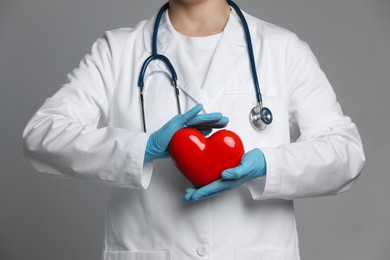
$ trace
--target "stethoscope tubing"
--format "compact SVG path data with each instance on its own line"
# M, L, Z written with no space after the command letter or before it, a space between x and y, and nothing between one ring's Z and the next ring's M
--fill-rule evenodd
M247 22L242 12L236 3L230 0L226 1L235 11L241 20L244 31L246 41L252 76L256 94L257 104L251 111L250 116L252 125L258 129L264 129L266 125L270 124L272 121L272 114L270 110L262 105L262 97L260 89L259 79L258 79L251 36ZM167 67L171 74L171 82L174 87L179 114L181 114L181 110L179 94L179 89L177 83L177 74L170 60L164 55L158 54L157 43L158 31L162 16L169 7L169 1L162 6L157 14L153 30L152 41L152 53L144 62L141 69L138 81L138 85L140 88L140 97L142 109L142 115L144 132L146 132L146 124L143 93L145 82L144 82L146 70L150 62L154 60L161 60ZM261 111L257 115L257 110Z
M238 6L237 4L230 0L227 0L227 3L235 10L239 17L242 23L246 40L248 52L248 54L250 61L252 76L255 88L257 101L261 108L262 106L262 98L257 72L256 65L253 48L251 36L247 22L241 10Z

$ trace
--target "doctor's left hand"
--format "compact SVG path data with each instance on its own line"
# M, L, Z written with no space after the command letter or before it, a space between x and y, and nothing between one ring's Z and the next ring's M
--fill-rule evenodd
M158 130L150 135L146 147L145 153L145 157L144 161L147 162L157 159L164 158L169 156L169 144L171 139L176 132L181 129L187 127L193 127L199 129L202 133L206 135L210 133L213 128L221 128L225 127L228 123L229 119L220 113L198 114L203 108L202 104L197 104L191 109L185 113L177 115L170 120Z
M195 201L211 197L216 195L224 191L230 190L235 188L255 178L267 175L266 174L266 163L263 152L261 150L256 148L246 153L242 158L241 163L237 167L228 169L223 171L221 179L214 182L198 189L192 187L187 189L183 199L186 201Z

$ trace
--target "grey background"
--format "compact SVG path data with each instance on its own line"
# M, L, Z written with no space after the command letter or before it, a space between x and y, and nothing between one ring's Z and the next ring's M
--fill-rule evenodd
M151 16L164 1L158 0L107 0L0 0L0 79L1 148L0 203L0 260L89 260L100 258L103 239L108 188L103 185L73 180L67 180L35 174L24 162L21 155L21 133L27 121L48 96L52 95L64 81L67 73L71 71L90 48L94 40L110 29L134 26L139 20ZM335 196L299 200L295 201L302 259L307 260L337 259L350 260L390 260L390 204L388 160L390 152L389 146L390 54L390 2L386 0L301 0L245 1L236 1L243 9L260 18L292 30L309 43L334 87L345 113L352 117L358 126L364 142L367 161L363 174L353 188L346 193Z

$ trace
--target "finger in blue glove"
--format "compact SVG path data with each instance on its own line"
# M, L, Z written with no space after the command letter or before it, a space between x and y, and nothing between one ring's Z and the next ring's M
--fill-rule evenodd
M216 112L216 113L203 114L199 114L192 118L187 122L187 126L199 129L204 128L221 128L225 127L228 123L228 118L224 116L220 113Z
M246 153L243 157L240 164L236 167L225 170L222 174L221 179L214 182L198 189L193 188L189 188L185 191L184 200L187 201L195 201L215 196L225 191L233 189L253 179L266 175L266 163L263 152L259 149L256 148Z
M202 132L206 134L210 132L212 128L221 128L226 126L228 122L228 118L224 116L220 113L199 114L203 108L202 104L197 104L192 108L188 111L182 114L177 115L170 120L158 130L150 135L146 147L144 161L147 162L156 159L163 158L169 156L168 148L170 140L175 133L182 128L191 126L196 128L199 127Z

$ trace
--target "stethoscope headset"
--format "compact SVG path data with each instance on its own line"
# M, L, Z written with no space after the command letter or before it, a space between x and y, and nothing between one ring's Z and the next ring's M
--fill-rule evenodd
M236 12L241 20L246 40L252 75L256 94L257 102L256 106L252 108L249 115L252 126L257 130L261 130L265 129L267 125L271 124L273 120L273 115L269 108L263 106L262 101L262 97L258 80L254 56L250 32L247 22L240 8L231 0L227 0L227 2ZM152 53L144 62L141 68L138 83L140 90L140 98L142 109L143 130L146 132L146 124L143 95L145 74L147 67L152 60L161 60L167 67L171 73L170 77L172 85L175 90L177 105L179 114L181 114L181 107L179 97L179 89L177 85L177 74L172 64L168 58L162 54L158 54L157 47L157 41L158 31L162 16L169 7L169 3L167 3L162 6L157 15L154 26L152 38Z

